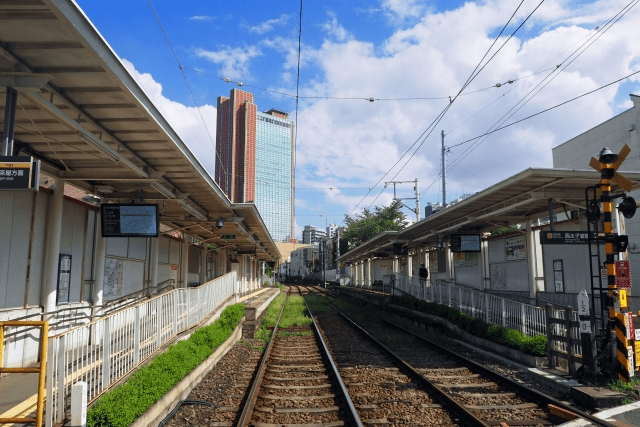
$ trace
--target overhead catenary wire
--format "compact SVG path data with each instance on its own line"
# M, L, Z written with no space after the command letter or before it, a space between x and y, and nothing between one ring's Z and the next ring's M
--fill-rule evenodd
M448 170L451 170L487 139L492 134L491 129L496 126L501 126L515 114L574 61L629 11L637 4L640 0L633 0L617 13L602 24L596 27L596 32L586 41L570 54L562 63L557 66L555 70L548 75L532 89L493 125L489 128L485 134L479 137L456 144L449 147L452 148L480 138L486 136L482 141L477 141L459 155L450 165ZM531 94L552 75L554 76L532 95ZM554 75L555 71L559 69L568 59L572 60L567 64ZM524 101L525 102L516 109L515 108ZM589 43L583 50L582 48L588 43Z
M399 169L391 180L395 179L417 152L431 134L444 115L462 92L479 74L515 34L528 20L546 0L542 0L535 8L522 22L488 60L481 66L482 63L504 31L508 26L515 15L525 0L523 0L518 6L500 32L496 37L490 47L476 66L458 93L450 102L441 114L432 122L433 126L427 135L407 160L403 166ZM383 192L384 188L373 200L369 207L371 207ZM412 149L415 143L404 153L406 154Z
M427 100L444 100L451 99L453 95L429 97L397 97L393 98L360 96L356 97L322 96L316 96L304 95L300 96L272 89L270 89L233 80L229 78L222 77L200 70L187 67L183 67L183 69L220 80L227 83L237 84L237 86L251 88L292 98L304 99L333 100L363 100L372 102L375 101L404 101ZM460 93L459 96L464 96L492 89L496 89L536 75L547 70L541 70L521 77L511 78L504 82L499 82L493 85L483 88L467 92Z
M640 70L618 79L600 87L563 102L555 105L546 109L506 125L483 134L454 145L449 148L452 148L483 137L483 136L490 135L496 132L504 129L539 115L586 96L612 85L627 79L630 77L640 73Z

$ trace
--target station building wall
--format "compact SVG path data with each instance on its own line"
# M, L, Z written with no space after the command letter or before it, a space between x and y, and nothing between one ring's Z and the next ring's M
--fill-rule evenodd
M514 233L506 236L490 239L488 242L488 253L490 286L490 290L502 293L529 293L529 270L527 260L526 246L525 235L520 233Z

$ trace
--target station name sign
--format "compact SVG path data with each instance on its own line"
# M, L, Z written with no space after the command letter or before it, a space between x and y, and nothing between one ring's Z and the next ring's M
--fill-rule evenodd
M39 189L38 177L39 161L34 163L33 158L29 156L0 156L0 190L22 190Z
M540 231L540 240L541 244L588 244L589 240L589 233L586 231ZM596 233L592 231L591 236L592 241L596 241L597 237Z

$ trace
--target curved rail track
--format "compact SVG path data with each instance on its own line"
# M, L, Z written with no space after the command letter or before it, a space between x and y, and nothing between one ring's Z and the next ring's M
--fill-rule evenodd
M374 352L361 346L356 346L353 334L349 336L343 332L346 324L356 329L398 364L400 371L391 370L385 382L379 383L395 389L406 387L406 378L425 387L434 397L434 402L425 404L422 400L415 397L408 399L396 399L395 403L402 406L404 414L398 417L388 410L395 422L387 417L387 423L396 424L404 418L411 425L447 424L446 420L437 419L437 415L423 410L419 417L415 410L416 404L423 409L436 409L440 403L459 417L456 421L459 425L494 426L551 426L564 423L565 419L556 416L587 418L594 426L613 427L610 423L594 417L465 358L401 326L384 319L377 319L365 330L334 305L329 304L339 316L325 316L319 321L321 329L327 340L344 378L353 378L349 388L360 409L367 406L369 401L376 400L386 402L368 392L363 394L353 393L361 382L360 388L371 388L371 383L362 383L354 374L363 370L348 365L369 365L367 369L381 364ZM322 288L306 287L314 293L329 294ZM419 420L434 417L430 424L422 424ZM380 408L381 404L368 405L373 412Z

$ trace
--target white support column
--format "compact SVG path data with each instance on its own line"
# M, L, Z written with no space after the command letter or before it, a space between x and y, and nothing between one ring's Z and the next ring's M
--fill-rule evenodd
M359 281L358 283L360 287L364 287L365 283L364 282L364 262L362 259L359 263Z
M447 269L449 273L449 277L452 282L455 282L455 276L454 265L452 261L452 254L451 247L447 244L445 244L445 248L444 250L446 258L447 264Z
M150 265L149 272L148 287L154 287L158 285L158 267L159 245L159 241L160 237L154 238L152 236L150 244L150 257L149 261ZM155 293L159 290L155 289L149 292L150 294Z
M535 251L535 241L532 228L531 220L529 218L526 222L526 252L529 275L530 298L534 299L537 297L536 274Z
M101 221L99 212L96 216L96 229L95 242L94 269L93 274L94 280L92 292L93 316L101 314L102 309L100 307L96 308L95 306L101 306L103 303L104 277L106 254L106 250L107 238L103 237L102 238Z
M372 260L370 257L367 261L367 288L371 289L372 287Z
M58 269L61 235L65 180L60 178L56 178L53 194L50 199L49 221L47 228L47 247L46 272L43 278L43 287L42 302L45 312L50 312L55 310L57 301L57 291Z
M488 258L488 249L489 241L481 241L481 250L480 255L482 266L482 272L483 276L482 277L483 289L490 289L491 287L490 278L490 274Z
M410 280L413 276L413 255L408 255L407 258L407 275Z
M179 287L184 288L188 288L188 265L189 243L189 237L187 234L183 234L182 251L182 256L180 268L180 282Z

